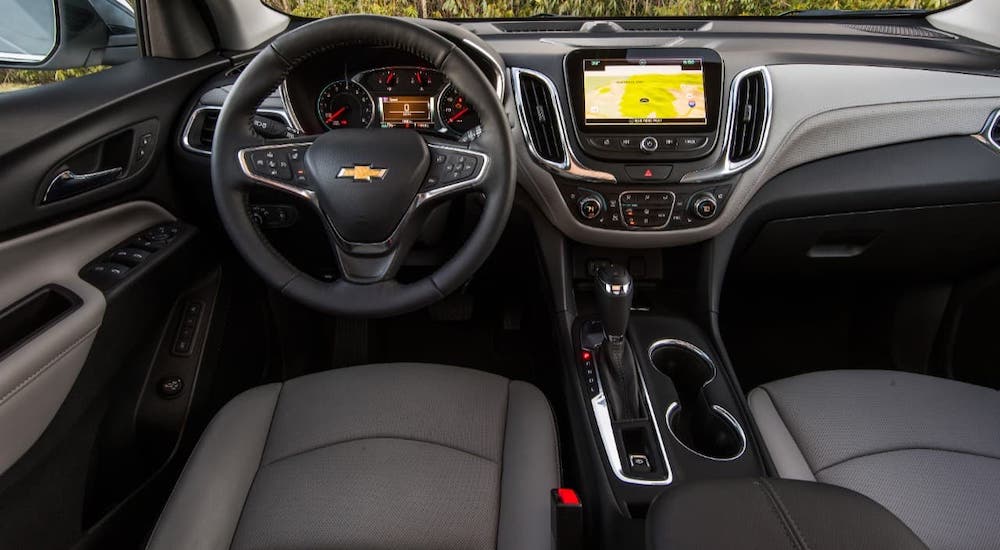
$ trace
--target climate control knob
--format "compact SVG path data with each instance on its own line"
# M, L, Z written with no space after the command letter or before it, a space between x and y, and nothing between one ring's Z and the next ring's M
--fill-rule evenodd
M694 216L703 220L708 220L713 218L717 215L718 207L718 202L712 193L708 192L702 192L695 195L691 201L691 211Z
M579 214L586 220L592 220L600 216L604 208L603 201L598 197L591 194L580 199L578 203Z

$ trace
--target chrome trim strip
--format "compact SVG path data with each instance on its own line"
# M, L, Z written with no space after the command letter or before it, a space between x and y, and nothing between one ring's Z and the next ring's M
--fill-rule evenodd
M519 121L529 152L536 162L550 171L564 177L577 180L616 183L617 179L613 174L589 169L583 166L576 157L571 147L563 114L561 100L553 82L544 74L533 70L513 67L511 71L511 78ZM551 96L556 117L557 130L564 149L564 159L560 162L553 162L543 158L536 149L533 137L527 129L526 116L520 81L521 74L539 79L547 88Z
M181 137L181 144L184 149L190 152L202 155L211 156L211 151L194 147L190 142L188 138L195 119L200 113L213 110L221 112L222 107L216 106L207 106L203 105L193 110L184 127ZM294 129L293 123L286 112L276 109L262 108L255 111L258 113L265 113L280 116L285 123Z
M502 67L497 60L480 46L468 39L463 39L462 42L476 51L494 67L495 73L494 85L498 98L503 102L505 95L504 76L504 72Z
M983 129L979 134L975 134L973 137L998 152L1000 152L1000 143L992 138L992 133L994 128L1000 126L1000 109L996 109L989 117Z
M291 104L288 91L287 82L286 78L282 83L278 90L279 95L284 109L290 122L289 123L297 133L302 134L303 132L303 128Z
M651 486L664 486L672 483L673 477L662 436L660 426L655 414L650 415L667 475L665 479L643 479L630 477L625 474L619 454L606 397L604 393L600 375L597 371L595 359L595 376L599 393L590 400L598 429L611 470L620 481L631 484ZM642 372L638 369L639 377L648 410L652 413L653 408ZM595 350L588 350L593 354Z
M747 440L746 435L742 427L735 417L724 408L718 405L713 404L712 409L718 414L733 425L740 437L742 444L738 453L730 457L721 458L708 456L692 449L682 442L673 431L669 421L673 414L680 410L680 403L676 401L668 406L664 419L667 425L667 429L676 442L692 453L700 457L721 462L733 461L741 457L747 448ZM718 370L712 359L702 350L696 346L686 341L674 339L661 339L650 345L647 352L651 365L655 366L653 359L653 353L661 348L670 347L682 348L695 354L712 368L712 376L701 386L702 390L716 379Z
M773 110L773 88L770 74L766 66L757 66L742 71L735 76L730 87L729 102L727 112L727 126L724 133L722 151L723 156L721 162L715 166L707 169L686 174L682 177L680 183L698 183L712 181L726 178L742 171L758 161L762 156L765 149L771 125ZM733 162L729 159L732 137L739 84L748 76L755 73L759 73L763 76L765 87L765 120L759 146L750 158L737 162Z

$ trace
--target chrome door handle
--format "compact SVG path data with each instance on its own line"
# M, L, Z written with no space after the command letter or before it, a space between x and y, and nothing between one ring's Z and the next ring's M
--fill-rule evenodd
M89 173L77 174L69 170L65 170L56 175L47 187L42 203L48 203L87 191L92 190L112 182L123 172L123 168L116 167Z

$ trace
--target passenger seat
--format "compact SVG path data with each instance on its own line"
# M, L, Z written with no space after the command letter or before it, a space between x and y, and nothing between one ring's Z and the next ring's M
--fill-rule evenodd
M868 496L894 513L932 549L997 548L1000 543L1000 426L1000 394L992 389L950 380L897 371L843 370L810 373L765 384L749 392L749 406L780 478L818 481L848 488Z

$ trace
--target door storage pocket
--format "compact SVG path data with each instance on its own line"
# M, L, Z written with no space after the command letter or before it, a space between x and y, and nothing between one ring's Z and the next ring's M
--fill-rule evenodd
M82 304L80 298L69 290L57 285L48 285L33 292L0 312L0 360L4 359L10 354L36 336L57 323Z

